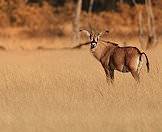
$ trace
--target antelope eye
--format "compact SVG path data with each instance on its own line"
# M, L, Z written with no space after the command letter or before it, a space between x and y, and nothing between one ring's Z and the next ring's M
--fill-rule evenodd
M95 39L96 43L99 39L99 37L96 37Z
M94 37L90 36L90 40L93 40L93 38Z

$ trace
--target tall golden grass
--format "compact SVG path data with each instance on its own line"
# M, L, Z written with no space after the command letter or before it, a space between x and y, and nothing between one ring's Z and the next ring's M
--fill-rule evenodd
M118 72L115 72L115 81L114 85L108 85L106 82L104 72L100 64L90 54L88 49L74 50L61 50L39 51L21 51L17 50L4 52L0 51L0 130L3 132L50 132L56 131L63 132L103 132L107 131L116 132L162 132L162 105L161 100L162 94L161 90L162 84L162 67L161 56L162 58L161 50L162 46L158 44L158 47L147 52L148 58L149 56L151 70L149 74L146 73L146 68L144 65L140 77L141 75L141 82L138 86L130 74L122 74ZM133 40L129 41L132 45L136 45L137 41ZM31 46L32 46L40 41L31 41Z

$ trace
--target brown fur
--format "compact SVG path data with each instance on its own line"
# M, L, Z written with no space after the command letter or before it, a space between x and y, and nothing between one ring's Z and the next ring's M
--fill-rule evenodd
M113 43L109 42L107 43L102 43L98 44L96 48L95 49L91 49L93 54L96 58L96 59L100 61L105 71L107 78L107 80L111 80L111 83L114 79L114 70L117 70L124 73L127 72L131 72L132 75L136 81L139 81L139 75L138 70L140 61L142 61L141 58L142 54L145 54L147 62L147 67L149 70L149 66L148 59L145 53L141 53L136 47L120 47L116 44L114 45Z
M132 72L131 73L135 80L139 82L139 75L142 65L143 59L142 61L143 54L145 57L147 62L146 63L147 69L149 73L149 62L146 54L145 53L141 53L136 47L126 46L128 47L122 47L118 46L118 44L108 41L100 40L99 42L99 39L103 34L109 32L107 31L95 34L92 32L87 31L89 30L81 30L79 31L83 31L89 36L90 40L91 47L91 51L94 56L102 65L105 71L106 76L109 83L109 79L112 82L114 79L114 70L117 70L124 73L128 72Z

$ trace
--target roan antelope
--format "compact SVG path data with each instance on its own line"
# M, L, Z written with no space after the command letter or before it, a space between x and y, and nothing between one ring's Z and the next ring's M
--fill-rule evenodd
M110 31L107 31L99 33L95 34L97 33L90 32L86 30L79 30L84 32L89 36L90 42L90 49L93 55L102 65L104 69L106 75L107 81L112 83L114 79L114 70L117 70L124 73L128 72L132 72L131 73L134 79L138 82L139 82L139 77L140 71L142 67L143 59L145 58L146 60L147 72L149 72L149 63L147 55L143 52L140 52L140 50L138 48L129 46L125 47L120 47L119 45L108 41L108 42L100 40L100 38L104 33L108 33Z

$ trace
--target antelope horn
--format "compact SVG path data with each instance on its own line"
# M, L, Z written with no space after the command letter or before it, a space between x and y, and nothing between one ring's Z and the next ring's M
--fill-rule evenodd
M82 29L80 29L80 32L83 32L87 34L87 36L90 36L91 34L88 30Z
M100 33L99 32L99 37L100 37L106 33L109 33L109 30L106 30L104 31Z

